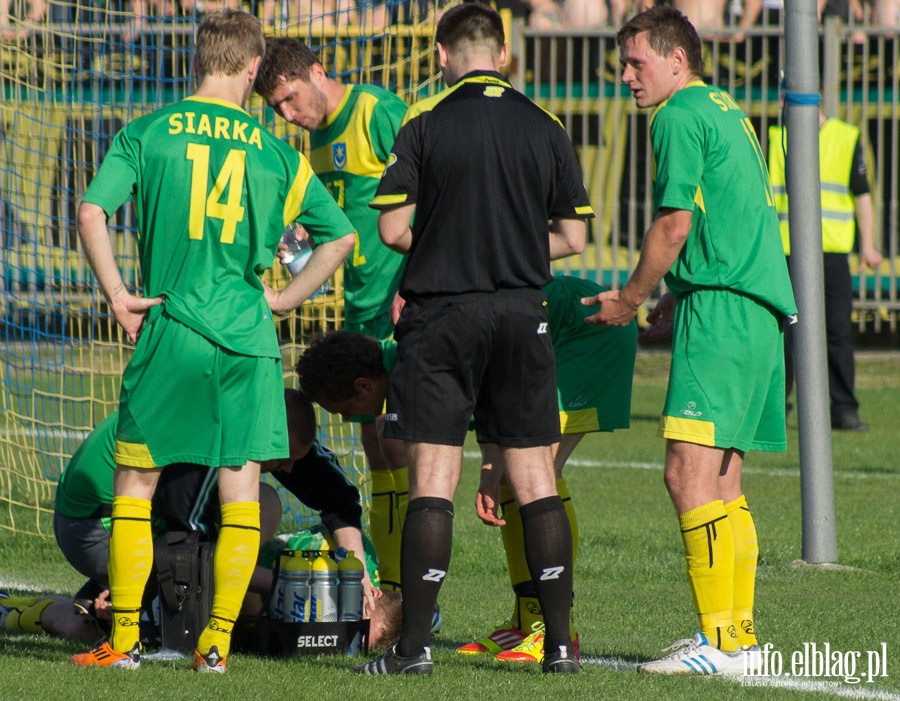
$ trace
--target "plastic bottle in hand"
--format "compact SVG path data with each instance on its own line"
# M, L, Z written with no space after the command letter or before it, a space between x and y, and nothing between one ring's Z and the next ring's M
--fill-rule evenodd
M293 223L285 228L282 238L282 242L288 246L288 250L284 253L283 262L288 269L292 277L296 276L306 265L312 252L312 248L308 239L297 240L296 233L299 228L299 224Z

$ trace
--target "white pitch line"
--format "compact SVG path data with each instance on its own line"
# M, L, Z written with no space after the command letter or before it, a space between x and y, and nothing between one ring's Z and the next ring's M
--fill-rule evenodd
M10 590L31 592L36 593L43 593L45 588L38 585L27 583L20 580L0 580L0 590L6 591ZM0 602L2 602L2 598L0 598Z
M717 676L708 678L749 686L787 689L785 690L813 693L821 693L845 698L869 701L900 701L900 694L866 686L846 684L839 682L830 682L780 678L782 677L752 677L752 684L744 682L741 676ZM585 656L581 658L582 664L615 671L635 672L638 663L618 657Z
M664 466L661 462L617 461L570 459L566 464L571 466L658 471L663 471ZM858 479L900 479L900 473L868 472L858 472L843 470L837 470L833 473L835 478ZM780 468L750 467L744 467L742 473L746 475L759 475L773 477L799 478L799 471ZM481 458L480 452L466 451L463 457L477 459Z

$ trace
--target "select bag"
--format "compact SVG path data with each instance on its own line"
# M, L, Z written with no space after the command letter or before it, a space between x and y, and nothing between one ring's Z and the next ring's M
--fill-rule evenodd
M200 539L199 534L169 533L167 537L156 544L154 550L159 600L159 622L160 642L161 648L177 650L190 656L196 647L199 636L207 624L211 615L214 590L213 562L216 543Z

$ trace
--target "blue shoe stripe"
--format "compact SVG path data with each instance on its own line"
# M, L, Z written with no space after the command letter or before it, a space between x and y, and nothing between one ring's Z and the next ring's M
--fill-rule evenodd
M681 661L694 673L698 673L702 674L704 670L700 666L695 660L691 658L692 659L685 659Z
M717 669L713 663L704 655L700 655L698 658L707 664L710 670L704 670L704 674L705 673L713 674L717 672Z
M714 664L704 655L698 655L698 656L682 660L681 660L694 674L706 675L715 674L717 670Z

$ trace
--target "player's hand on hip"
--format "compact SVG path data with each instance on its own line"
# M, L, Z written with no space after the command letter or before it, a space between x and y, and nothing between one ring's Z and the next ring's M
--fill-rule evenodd
M390 308L390 316L392 323L396 326L399 320L402 311L405 305L405 300L400 295L398 291L395 295Z
M674 298L670 293L666 293L660 299L656 306L647 316L647 322L651 325L639 333L638 340L644 342L658 342L669 338L672 336L675 302Z
M112 309L117 322L125 331L132 342L136 343L141 331L147 313L149 309L162 303L163 297L144 298L136 296L129 293L117 296Z

